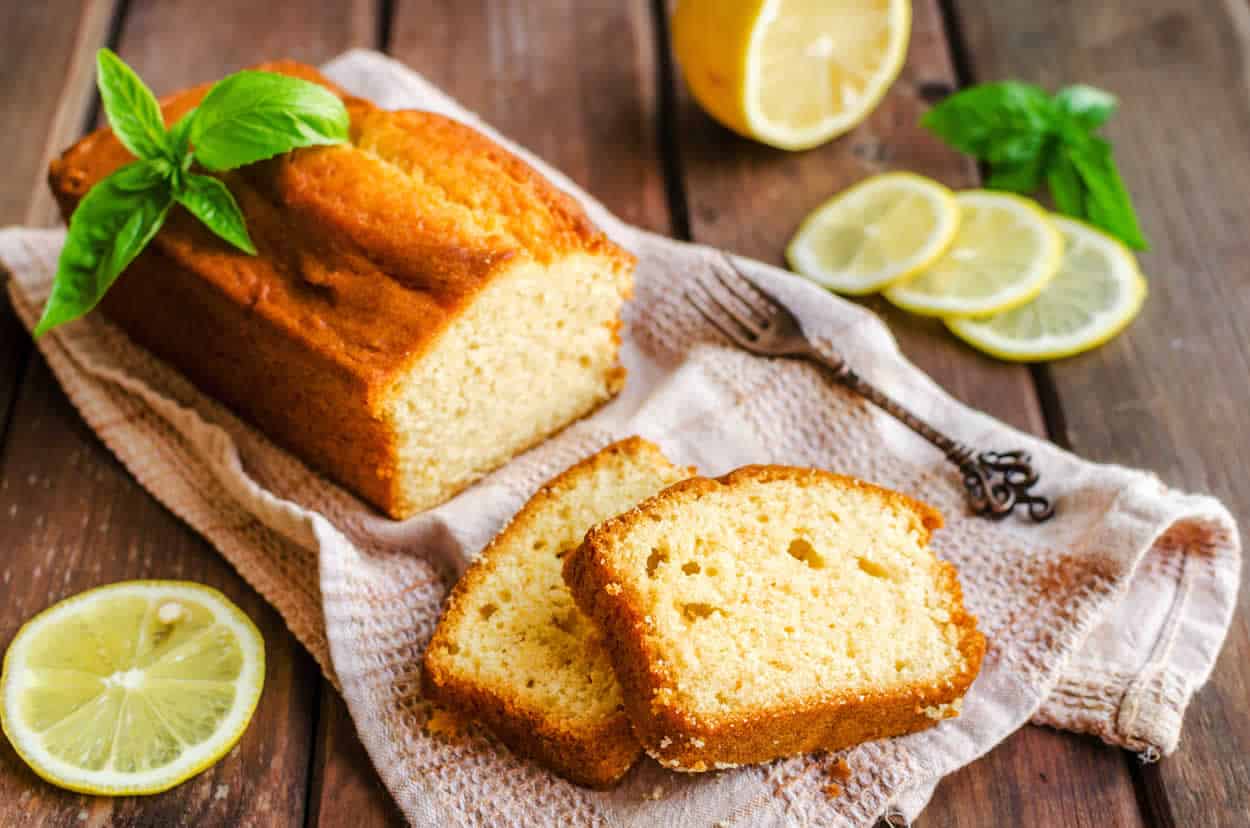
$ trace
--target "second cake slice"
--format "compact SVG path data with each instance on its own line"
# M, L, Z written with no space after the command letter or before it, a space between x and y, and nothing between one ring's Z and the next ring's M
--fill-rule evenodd
M922 502L853 479L811 469L759 466L743 468L717 480L694 478L675 485L631 511L597 526L565 564L564 574L577 601L603 628L634 731L649 753L669 768L699 772L858 743L923 729L955 714L978 671L986 643L965 608L954 568L927 548L931 531L942 525L940 515Z
M615 782L633 764L641 750L623 711L623 697L597 629L577 608L561 576L562 559L581 544L587 530L690 475L688 470L672 465L654 445L636 436L611 445L566 471L542 488L520 511L457 584L425 656L427 691L437 700L483 721L511 748L545 764L574 781L599 788Z

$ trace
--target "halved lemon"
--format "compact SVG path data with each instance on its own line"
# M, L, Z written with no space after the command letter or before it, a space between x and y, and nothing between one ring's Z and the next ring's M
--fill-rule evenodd
M1035 298L1056 273L1062 258L1063 240L1046 212L1031 200L1007 193L970 189L954 196L960 208L960 224L954 240L940 258L916 275L887 288L883 294L891 302L913 313L945 317L984 316L1010 310Z
M817 146L854 127L872 111L898 75L906 55L911 23L911 0L680 0L672 16L673 48L694 97L705 110L724 125L745 136L782 149L795 150Z
M1146 282L1132 253L1121 242L1079 221L1057 216L1052 219L1066 241L1065 252L1058 273L1034 300L1016 309L983 319L951 319L946 324L955 334L973 346L1000 359L1015 361L1039 361L1057 359L1084 352L1107 342L1125 328L1139 312L1147 292Z
M936 260L954 239L960 220L960 209L953 193L932 179L908 173L888 173L867 179L828 200L805 219L785 252L793 270L835 291L858 295L873 292L918 272Z
M83 793L108 795L151 794L171 788L215 763L237 742L251 718L264 684L264 641L248 617L218 591L195 583L168 581L130 581L92 589L55 604L23 625L8 648L0 681L0 724L19 755L38 775L58 786Z

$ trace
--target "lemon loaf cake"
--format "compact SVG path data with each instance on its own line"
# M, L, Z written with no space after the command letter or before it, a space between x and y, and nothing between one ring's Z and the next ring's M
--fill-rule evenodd
M518 158L462 123L425 111L385 111L340 92L308 65L280 61L256 67L324 84L344 98L352 121L349 144L298 150L221 176L240 205L259 255L248 256L222 241L180 207L106 295L100 308L134 339L309 463L398 519L440 503L523 450L591 411L620 389L624 374L617 360L619 311L632 285L633 259L592 225L578 205ZM91 186L132 158L108 128L84 137L51 165L50 184L67 218ZM170 96L161 105L168 123L195 106L209 89L208 84Z
M589 527L628 509L690 473L669 463L655 446L637 437L613 444L564 472L540 490L491 544L457 584L424 658L428 692L437 700L480 719L517 752L537 760L578 783L602 788L621 778L641 751L623 711L621 693L597 629L577 608L561 577L562 558L581 543Z
M935 557L926 544L942 519L935 510L897 493L822 471L774 466L746 467L719 479L691 478L592 530L581 547L564 562L564 576L579 606L601 627L636 735L650 754L669 768L701 772L921 730L957 713L961 699L978 672L986 642L965 610L954 566Z

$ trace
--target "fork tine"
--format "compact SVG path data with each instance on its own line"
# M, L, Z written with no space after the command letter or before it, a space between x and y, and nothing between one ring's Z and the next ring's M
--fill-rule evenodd
M706 284L701 285L710 302L723 314L727 316L744 329L754 338L760 336L765 325L756 320L754 311L744 312L736 307L736 302L727 300Z
M755 294L759 301L766 303L774 313L785 317L791 322L797 325L797 318L783 303L744 274L728 254L722 253L722 257L729 269L734 275L736 281Z
M761 297L748 297L745 290L738 283L744 281L745 277L735 271L735 276L730 276L719 269L715 269L711 272L716 281L750 314L754 321L759 319L763 315L763 320L756 323L758 327L765 327L768 322L767 315L760 312L756 307ZM770 302L769 305L775 305L775 302Z
M724 319L718 314L709 309L704 303L703 299L699 298L694 290L687 289L685 293L686 299L696 310L706 320L723 335L731 341L740 345L749 342L748 335L743 329L735 329Z

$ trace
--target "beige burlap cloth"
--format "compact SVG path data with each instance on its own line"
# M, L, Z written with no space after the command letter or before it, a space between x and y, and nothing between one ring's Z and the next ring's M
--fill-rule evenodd
M994 523L967 515L958 478L936 450L804 365L765 361L730 348L681 301L681 283L724 262L714 251L653 236L623 224L554 170L503 139L413 72L375 53L352 52L329 64L327 74L343 86L384 106L434 109L467 121L507 144L584 202L595 221L639 257L636 297L628 307L623 356L630 375L625 393L603 410L504 467L444 506L402 523L387 521L277 448L95 314L40 340L39 347L87 423L152 494L210 540L271 603L342 691L368 752L407 818L416 825L868 825L887 812L915 816L941 777L978 757L1028 720L1090 734L1153 758L1176 748L1185 707L1212 667L1233 613L1241 558L1235 521L1216 500L1173 492L1148 473L1086 462L957 403L902 357L879 319L773 267L742 259L737 265L799 312L806 329L836 346L859 371L939 428L978 447L1029 449L1040 462L1046 490L1058 498L1059 516L1043 527L1016 519ZM856 747L846 754L853 772L839 797L826 794L831 756L810 756L704 775L678 775L644 759L613 792L588 792L514 756L484 735L430 733L417 667L449 583L543 480L609 441L635 432L657 441L675 458L715 475L751 461L831 468L912 493L941 508L950 525L935 538L939 553L957 564L967 600L991 643L983 668L959 716L921 734ZM48 292L63 232L12 228L0 232L0 256L13 276L8 287L19 314L30 327Z

